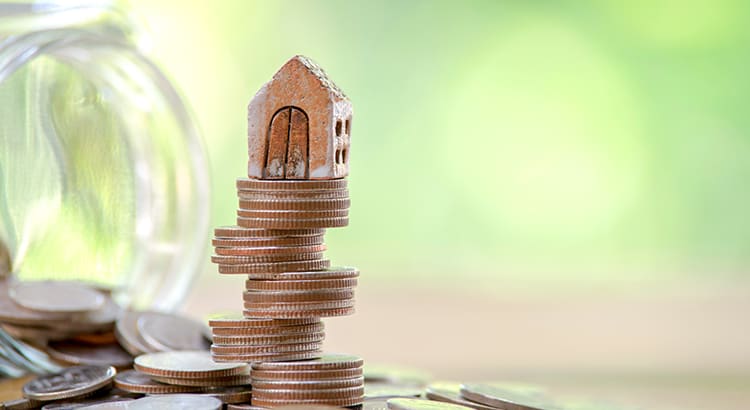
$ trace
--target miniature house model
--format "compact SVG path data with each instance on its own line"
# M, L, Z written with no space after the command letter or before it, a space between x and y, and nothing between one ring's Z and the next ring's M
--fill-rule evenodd
M257 93L250 103L248 109L248 144L249 152L248 177L258 179L335 179L347 177L348 170L352 107L346 95L330 80L319 66L304 56L294 56Z

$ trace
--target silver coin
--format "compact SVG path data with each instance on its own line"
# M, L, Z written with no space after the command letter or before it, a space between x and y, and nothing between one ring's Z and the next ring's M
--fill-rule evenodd
M50 375L42 376L25 384L23 388L23 392L24 396L30 399L42 401L57 400L69 398L79 397L98 390L111 384L116 372L115 367L93 366L76 366L65 369L61 372Z
M470 409L470 407L449 403L422 399L402 398L395 398L387 400L388 409L397 410L463 410Z
M425 390L425 397L431 400L447 402L473 408L479 410L493 410L496 408L469 401L461 397L461 383L449 382L435 382L428 385Z
M114 398L96 399L73 402L57 402L44 405L40 410L65 410L88 409L97 409L101 410L108 409L118 409L127 408L128 402L133 401L133 398L119 397Z
M174 351L140 355L134 361L135 369L144 373L161 377L191 378L195 379L249 374L250 368L249 364L234 362L218 363L213 360L211 354L207 351Z
M209 343L204 336L207 326L202 323L192 319L178 315L154 312L144 312L138 317L137 324L137 328L140 334L147 344L159 351L186 350L208 350Z
M39 401L31 400L27 398L22 398L0 403L2 409L13 410L17 410L34 409L38 408L41 404Z
M137 327L138 318L140 317L141 312L125 311L117 321L115 327L115 335L117 340L125 350L134 356L137 356L146 353L151 353L156 351L141 337Z
M47 312L66 312L70 313L91 311L101 308L105 301L105 297L101 292L80 283L56 281L39 281L37 282L19 282L12 285L9 290L10 297L22 307L33 310Z
M108 410L129 409L131 402L136 401L132 399L121 400L104 402L83 406L78 408L84 410Z
M218 410L222 408L222 401L214 397L206 396L183 394L176 394L174 395L161 395L149 396L130 402L128 408L132 410L181 410L186 409L197 410Z
M548 399L537 391L522 389L513 389L496 384L484 383L461 384L461 396L468 400L493 407L511 410L549 410L558 409L557 405L553 403Z

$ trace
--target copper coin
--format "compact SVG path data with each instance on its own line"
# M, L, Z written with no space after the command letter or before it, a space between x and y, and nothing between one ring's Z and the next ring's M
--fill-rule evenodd
M256 369L252 371L252 376L253 380L286 381L304 381L308 380L317 381L335 379L348 379L357 378L363 375L363 370L361 366L356 368L325 370L260 370Z
M281 254L259 255L237 256L211 255L211 262L224 265L234 265L257 264L263 263L286 262L306 261L319 260L323 258L324 254L323 252L312 252L308 253L299 253Z
M333 279L340 279L355 278L359 276L359 271L353 267L334 267L323 270L310 271L292 272L266 273L256 273L248 274L248 278L252 280L310 280Z
M134 364L134 368L139 371L150 375L163 377L186 378L201 379L215 377L223 377L248 374L249 366L245 363L215 363L208 351L175 351L146 354L136 357Z
M305 219L269 218L246 218L237 216L237 224L244 227L253 228L284 229L326 228L343 227L348 225L349 220L348 216L327 218Z
M101 308L105 301L105 296L97 290L79 283L74 282L41 281L37 282L19 282L12 285L9 290L9 295L16 303L25 308L37 311L50 312L62 312L71 313L92 311Z
M156 350L147 343L139 333L137 322L142 312L126 311L118 320L115 326L115 336L122 347L132 355L135 356L145 353L155 352Z
M356 302L352 299L346 299L344 300L316 301L310 302L288 302L266 303L262 303L244 302L244 307L246 311L261 310L296 311L324 310L333 309L339 309L353 307Z
M240 403L236 404L227 404L226 410L267 410L266 408L254 406L251 405L246 403ZM311 409L309 410L313 410L315 409Z
M299 237L320 236L325 233L325 229L307 229L285 230L272 230L247 228L236 226L224 226L222 227L215 228L214 233L217 238L237 239L238 238L266 238L289 237Z
M435 382L428 385L425 390L425 395L428 399L462 405L468 407L479 410L494 410L494 407L487 406L474 402L462 398L460 393L461 385L460 383L443 382Z
M255 363L251 366L253 370L272 370L295 371L308 371L335 370L359 368L363 366L364 362L362 358L353 355L334 353L326 353L318 359L301 362L284 362L262 363Z
M228 239L216 238L212 240L212 245L216 247L245 247L250 248L300 246L316 245L323 244L324 240L324 235L309 236L289 237L285 236L262 238L248 238Z
M330 260L323 259L321 260L316 260L292 262L263 263L236 265L219 265L218 271L222 274L247 274L281 272L290 272L316 270L327 269L330 265Z
M310 342L312 343L294 344L285 344L258 346L254 345L212 345L210 350L212 354L219 355L243 355L247 354L254 355L270 355L291 353L303 351L320 350L322 346L322 342Z
M324 331L324 325L319 318L296 318L293 320L317 320L318 323L307 325L291 326L269 327L239 327L235 328L221 327L212 328L212 336L273 336L296 335L315 333Z
M116 372L115 368L110 366L76 366L67 368L58 373L42 376L25 384L23 388L23 393L26 398L42 401L57 400L83 396L100 389L111 384Z
M317 342L323 342L326 333L322 332L315 333L296 335L268 336L257 337L241 336L213 336L213 345L266 345L277 344L281 345L286 344L293 344Z
M133 361L133 357L119 346L119 343L94 345L78 343L73 341L58 341L48 343L46 350L49 355L55 359L69 364L78 365L113 366L117 368L125 368L130 366Z
M421 387L406 385L402 385L387 383L369 383L365 385L365 398L382 398L411 397L420 397L424 391Z
M540 410L557 408L558 407L540 394L522 390L520 391L491 384L462 384L460 392L462 398L492 407L501 408L512 410Z
M212 397L201 394L166 394L164 395L154 395L141 398L133 401L129 403L128 409L133 410L181 410L185 409L198 410L218 410L222 408L223 404L221 400L215 397Z
M349 193L348 189L339 189L337 190L313 191L315 190L281 191L255 190L238 190L237 195L240 200L308 200L349 199Z
M350 207L351 203L350 198L332 198L330 199L293 199L261 200L240 200L239 205L240 209L253 210L253 209L276 210L315 210L338 209L346 209Z
M256 303L291 302L307 302L314 301L335 300L350 299L354 297L354 290L351 288L343 288L339 289L322 290L306 291L245 291L243 294L243 300L247 302Z
M347 181L344 179L320 180L260 180L245 178L238 178L236 182L236 187L240 189L264 189L283 190L306 189L335 189L347 187Z
M345 407L356 406L362 404L364 400L363 397L354 398L326 399L259 399L253 396L252 403L255 406L274 408L287 405L302 405L306 406L315 405L325 405Z
M332 389L311 390L289 389L266 389L253 387L254 396L261 400L288 399L327 399L350 398L360 398L364 393L364 386L361 385L353 387Z
M155 312L142 312L139 316L137 322L137 328L140 334L149 346L158 351L183 350L202 350L207 349L209 344L204 336L205 330L205 324L184 316Z
M338 317L351 315L355 313L355 307L349 307L351 308L336 309L314 310L299 311L293 310L261 310L257 309L249 310L243 310L243 313L249 316L257 316L262 317L291 319L295 318L314 317L322 318L327 317Z
M234 404L248 402L251 400L251 388L240 386L234 386L232 387L221 387L205 389L203 393L198 395L203 396L214 397L220 400L225 404L234 403Z
M443 402L420 399L408 398L395 398L387 400L388 408L394 410L461 410L470 409L469 407Z
M216 378L200 379L193 379L175 378L152 376L151 378L155 381L171 385L199 387L225 387L232 386L251 385L251 377L248 375L239 375L237 376L232 376Z
M276 407L276 410L340 410L344 408L338 406L322 405L311 405L307 404L305 405L289 405L278 407Z
M229 256L267 255L277 255L300 254L305 254L325 251L327 248L325 244L316 244L318 245L295 246L271 247L216 247L214 252L218 255Z
M322 324L321 320L311 319L303 319L285 320L273 319L251 318L247 318L237 315L218 315L220 316L209 317L208 324L213 328L221 327L224 328L245 327L249 328L268 327L302 326L303 325Z
M344 379L322 380L310 380L306 381L294 380L263 380L257 379L253 375L253 389L281 390L314 390L337 389L364 386L364 379L361 377Z
M213 360L220 363L227 362L235 362L240 361L249 363L256 362L272 362L277 361L282 362L314 359L321 356L322 352L318 350L306 352L297 352L285 354L267 355L254 355L250 354L234 355L213 355Z
M135 370L127 370L116 374L114 381L114 385L118 388L128 392L148 394L159 394L182 393L199 391L200 387L190 386L185 386L165 384L153 380L150 376Z
M106 344L118 343L114 332L104 332L102 333L77 334L70 338L71 341L76 342L93 345Z
M310 280L259 280L249 279L244 283L247 290L269 291L291 291L296 290L300 291L345 288L351 288L357 285L357 278L347 278L345 279L332 279Z
M330 218L347 217L349 213L348 209L309 210L272 210L256 209L250 210L242 209L238 209L236 214L240 217L247 218L257 218L302 220L313 219Z

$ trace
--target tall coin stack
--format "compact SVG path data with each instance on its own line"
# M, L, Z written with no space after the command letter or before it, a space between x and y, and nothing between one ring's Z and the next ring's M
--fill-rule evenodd
M347 226L350 202L347 185L352 108L348 99L317 64L302 56L294 56L258 92L248 107L248 177L236 180L239 202L236 226L215 229L213 262L219 264L219 274L246 274L243 317L213 318L210 323L213 339L211 354L215 362L252 362L259 378L251 377L254 386L252 404L272 407L289 404L350 406L362 403L364 392L360 358L342 355L322 355L324 329L321 318L354 314L354 291L359 273L354 267L331 268L329 260L324 257L325 246L323 239L326 228Z

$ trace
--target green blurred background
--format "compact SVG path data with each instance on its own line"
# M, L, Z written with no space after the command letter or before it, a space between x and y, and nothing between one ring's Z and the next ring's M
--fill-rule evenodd
M353 201L350 227L328 233L329 257L336 263L357 265L362 271L357 316L330 321L328 347L363 353L368 358L427 367L443 378L504 377L542 382L575 393L602 393L640 404L682 408L740 408L750 390L750 332L746 316L750 309L750 222L749 93L747 70L750 60L750 5L736 0L662 1L211 1L142 0L130 4L147 22L154 57L182 89L203 129L212 168L214 225L232 224L237 204L233 181L246 170L246 103L289 57L303 53L320 63L354 103L350 188ZM219 276L209 263L186 307L197 315L217 308L239 310L241 282ZM216 297L219 290L235 297Z

